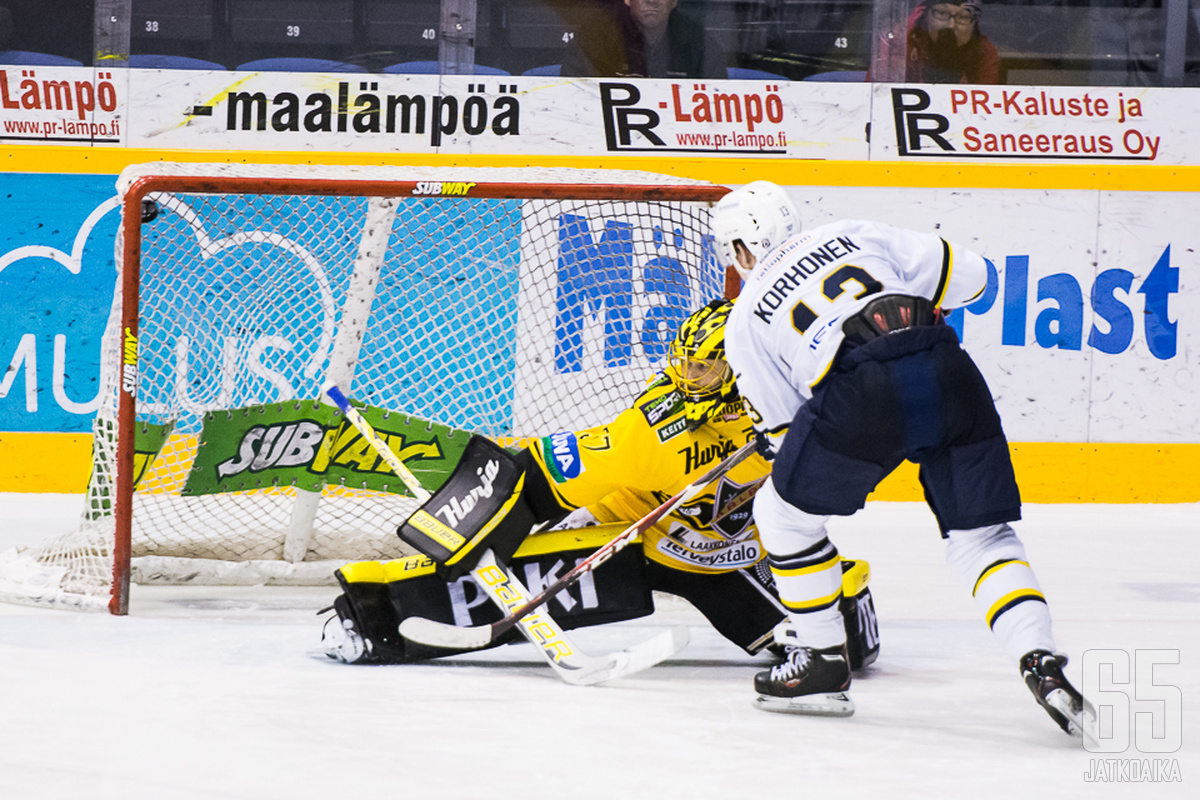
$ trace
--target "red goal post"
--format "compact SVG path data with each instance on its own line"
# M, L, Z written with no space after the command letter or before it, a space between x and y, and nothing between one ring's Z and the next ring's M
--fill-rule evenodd
M93 476L80 529L34 555L39 566L64 572L61 591L25 600L127 613L130 582L171 581L171 572L212 582L326 582L341 562L401 556L393 528L412 501L371 466L319 399L322 380L334 379L390 425L394 442L410 447L413 467L436 486L435 461L450 462L459 430L518 439L602 422L629 401L664 354L669 335L685 314L726 289L708 233L708 209L728 188L656 174L598 170L285 166L151 163L128 168L117 181L123 215L118 240L119 291L104 339L103 380L110 390L97 415ZM100 588L104 562L111 568L111 583Z

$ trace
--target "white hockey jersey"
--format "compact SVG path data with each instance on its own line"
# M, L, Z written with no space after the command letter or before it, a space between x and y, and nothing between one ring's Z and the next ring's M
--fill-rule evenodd
M982 257L936 236L868 221L843 220L806 231L786 241L759 260L736 301L726 327L726 349L741 395L749 401L751 416L759 430L775 431L790 424L802 404L812 396L812 387L826 375L843 339L842 321L882 294L901 294L926 297L936 305L949 310L969 303L985 289L988 270Z

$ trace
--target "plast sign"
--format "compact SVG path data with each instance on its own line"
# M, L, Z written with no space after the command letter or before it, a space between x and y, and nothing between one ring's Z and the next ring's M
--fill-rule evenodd
M1169 244L1142 280L1126 268L1103 269L1088 288L1072 273L1058 272L1030 282L1030 254L1005 256L1002 281L995 264L988 259L988 284L982 296L972 304L949 315L948 320L966 343L972 336L965 316L1001 313L1001 345L1020 347L1028 346L1029 319L1033 313L1033 343L1045 349L1081 350L1084 344L1103 353L1115 355L1125 352L1134 344L1139 319L1148 351L1159 361L1175 358L1178 348L1178 321L1170 318L1171 297L1180 290L1180 268L1172 264ZM1091 325L1085 324L1088 309L1093 313Z

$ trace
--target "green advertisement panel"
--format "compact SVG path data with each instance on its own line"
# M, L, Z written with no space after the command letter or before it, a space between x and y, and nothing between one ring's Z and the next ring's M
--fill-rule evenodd
M333 407L311 400L252 406L205 415L195 460L181 494L188 496L245 491L291 486L317 492L326 484L406 495L412 495L365 438ZM433 492L447 480L466 445L471 433L408 415L355 403L361 413L426 488Z
M172 424L165 425L137 422L134 431L134 483L135 489L164 446L172 430ZM98 519L113 512L113 480L116 472L93 469L89 477L88 495L91 503L87 512L89 519ZM98 419L93 424L94 438L92 464L97 464L101 456L97 449L102 447L101 441L111 441L115 439L115 430L112 424Z

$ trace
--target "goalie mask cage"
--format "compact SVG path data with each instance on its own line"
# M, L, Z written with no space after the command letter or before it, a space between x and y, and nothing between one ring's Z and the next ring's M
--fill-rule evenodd
M709 235L709 208L727 188L658 174L600 170L277 166L151 163L127 168L117 182L123 216L117 239L118 287L103 340L101 405L94 423L93 467L79 527L28 553L0 555L0 590L6 600L127 612L129 582L329 583L342 563L407 555L394 529L415 504L396 478L340 425L340 415L320 398L323 381L332 380L370 411L402 458L417 474L473 431L507 441L599 424L624 409L662 360L676 328L691 311L726 290Z

